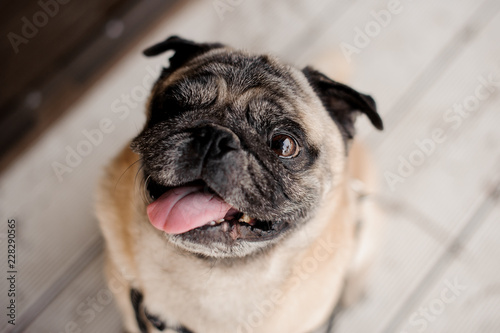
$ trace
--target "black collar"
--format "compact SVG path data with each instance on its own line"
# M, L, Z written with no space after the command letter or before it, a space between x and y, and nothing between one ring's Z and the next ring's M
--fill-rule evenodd
M148 333L148 328L146 322L146 320L150 322L152 326L161 331L168 329L178 333L195 333L184 326L174 327L170 326L164 321L160 320L158 316L153 315L149 313L143 304L143 294L136 289L132 288L130 291L131 302L134 310L137 322L139 328L141 333Z
M147 328L146 320L150 322L152 326L161 331L168 329L178 333L195 333L184 326L176 327L169 326L165 321L163 321L157 316L150 314L142 303L143 303L143 294L136 289L132 288L130 291L131 302L134 310L137 322L139 328L141 333L148 333L148 326ZM339 311L339 304L337 304L324 326L326 327L324 332L328 333L332 332L334 319Z

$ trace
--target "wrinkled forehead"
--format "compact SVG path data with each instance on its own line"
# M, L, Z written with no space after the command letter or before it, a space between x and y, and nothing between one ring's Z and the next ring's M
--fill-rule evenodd
M322 138L313 136L324 123L326 113L322 107L321 103L301 71L291 66L281 63L274 57L267 55L254 55L239 51L229 51L225 49L216 49L192 60L185 66L175 71L161 83L162 93L175 95L182 105L189 107L206 107L219 103L229 103L236 108L245 109L251 106L253 110L267 111L276 116L286 116L301 124L311 136L314 141L319 142ZM330 118L325 119L331 123Z
M213 88L218 87L225 97L240 96L253 89L264 90L280 98L303 93L291 73L291 67L280 63L272 57L267 55L253 55L237 51L228 52L224 49L209 52L192 60L184 67L176 71L163 83L163 87L178 85L181 92L194 93L193 88Z

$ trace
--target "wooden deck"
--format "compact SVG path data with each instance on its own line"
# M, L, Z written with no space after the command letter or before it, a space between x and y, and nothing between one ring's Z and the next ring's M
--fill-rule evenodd
M375 97L387 128L382 134L372 130L365 119L359 120L359 134L372 149L380 169L382 192L379 198L387 212L388 222L385 244L363 301L339 315L335 333L500 332L500 129L500 42L500 2L496 0L460 1L402 0L387 24L376 30L372 13L391 8L389 0L359 1L340 0L286 1L242 1L220 16L214 7L215 1L191 1L164 20L139 48L132 50L59 122L0 176L0 240L5 258L0 261L2 274L7 275L7 220L15 217L17 226L17 318L15 326L9 325L3 313L0 322L0 332L120 332L120 318L103 280L102 241L92 207L93 190L103 165L142 127L144 98L138 94L144 79L152 82L153 73L165 58L146 59L141 56L141 49L174 33L200 41L220 41L249 50L274 53L291 63L305 65L332 53L333 69L345 67L347 63L340 50L341 43L355 44L355 29L371 28L369 42L352 54L350 84ZM101 120L107 118L114 126L71 171L58 178L52 168L53 162L65 163L68 147L74 150L85 137L82 131L98 128ZM113 105L121 103L122 93L135 95L137 104L128 114L113 113ZM0 305L4 310L8 303L6 278L0 286Z

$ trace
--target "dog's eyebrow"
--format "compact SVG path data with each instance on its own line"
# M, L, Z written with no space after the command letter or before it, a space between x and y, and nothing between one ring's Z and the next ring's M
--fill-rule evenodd
M181 79L168 86L166 92L184 105L189 106L196 106L200 107L207 106L212 103L217 99L220 85L217 78L212 75L203 74Z
M238 105L244 106L248 105L251 101L259 98L266 93L266 89L263 87L249 87L243 91L243 93L234 100L234 103Z

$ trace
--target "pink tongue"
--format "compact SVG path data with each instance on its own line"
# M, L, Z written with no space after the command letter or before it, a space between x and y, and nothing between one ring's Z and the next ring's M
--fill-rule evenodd
M232 207L215 194L205 193L202 187L188 186L184 187L179 187L168 191L147 207L147 214L152 225L158 229L170 234L180 234L204 225L208 222L222 219Z

